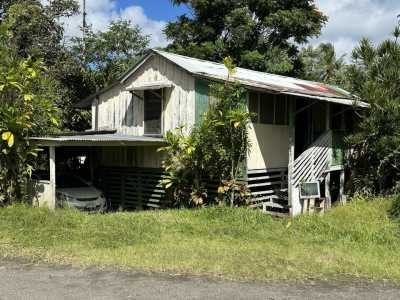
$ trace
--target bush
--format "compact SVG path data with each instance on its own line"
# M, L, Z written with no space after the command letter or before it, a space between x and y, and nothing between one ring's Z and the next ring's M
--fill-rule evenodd
M163 163L167 176L163 182L164 186L172 191L174 198L178 205L198 206L215 202L207 194L206 181L216 182L218 186L218 202L224 201L233 206L243 202L248 193L246 187L240 180L243 174L243 167L250 144L248 136L248 125L252 114L247 111L245 100L246 91L239 83L232 81L229 76L225 83L210 84L212 102L200 122L192 128L190 134L186 135L181 128L166 134L167 146L160 149L166 153L167 157ZM228 58L223 61L231 76L235 71L232 61Z
M7 28L0 25L0 147L0 204L8 204L16 200L21 201L26 199L26 179L31 175L39 149L28 141L30 136L52 133L49 131L58 124L56 111L53 102L56 97L56 87L55 82L49 75L42 61L31 58L23 59L19 58L6 44Z
M376 46L370 41L366 39L361 40L360 45L354 49L352 56L354 62L347 69L348 89L365 101L369 102L370 108L360 113L361 120L357 132L347 139L353 151L349 166L353 173L353 187L355 191L368 192L375 195L398 193L400 186L400 105L400 27L396 27L393 38L384 41Z

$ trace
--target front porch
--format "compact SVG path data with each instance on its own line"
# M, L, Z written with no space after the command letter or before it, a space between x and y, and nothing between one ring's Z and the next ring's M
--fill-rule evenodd
M264 144L271 149L278 147L278 161L285 157L281 148L283 139L287 138L287 159L286 166L277 166L258 168L251 168L252 162L248 163L247 180L252 197L250 206L260 208L267 213L280 216L295 215L302 213L310 213L327 210L335 203L346 203L345 186L346 181L344 162L345 149L344 136L352 131L356 123L355 105L336 103L332 101L320 101L291 96L276 95L275 98L281 98L281 102L287 102L287 115L288 120L286 124L287 135L281 135L281 139L278 143L270 134L256 134L256 145ZM264 155L265 167L269 159ZM275 130L283 132L281 126Z

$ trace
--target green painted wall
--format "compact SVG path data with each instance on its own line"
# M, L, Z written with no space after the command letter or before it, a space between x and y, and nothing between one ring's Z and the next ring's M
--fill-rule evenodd
M332 144L333 148L332 149L332 154L331 167L343 166L344 164L344 154L345 144L344 142L345 132L341 131L333 131L333 134L332 139L333 137Z
M209 94L210 90L209 86L209 82L202 80L196 79L195 84L195 123L197 124L200 122L203 115L208 109L209 107Z

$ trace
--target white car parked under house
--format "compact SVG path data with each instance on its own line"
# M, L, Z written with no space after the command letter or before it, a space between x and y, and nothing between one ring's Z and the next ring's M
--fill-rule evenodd
M58 176L56 180L56 192L57 206L62 207L72 207L84 211L102 212L106 210L106 199L102 191L98 189L91 184L79 177L71 174L63 174Z

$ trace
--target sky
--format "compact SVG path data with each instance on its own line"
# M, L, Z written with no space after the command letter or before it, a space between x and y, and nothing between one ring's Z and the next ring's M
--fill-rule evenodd
M377 43L390 36L397 21L396 17L400 14L400 0L316 0L316 6L330 18L327 24L323 29L321 36L310 41L313 45L322 42L330 42L334 44L339 55L349 54L361 37L367 37ZM145 34L151 35L150 47L165 46L168 42L162 32L167 22L188 11L187 6L173 6L169 0L86 0L88 19L94 30L105 30L112 20L124 19L140 26ZM79 27L83 21L81 15L63 20L67 37L80 35Z

